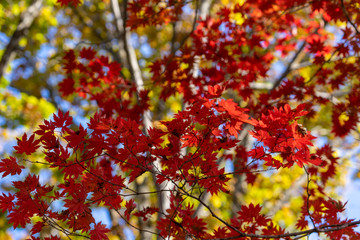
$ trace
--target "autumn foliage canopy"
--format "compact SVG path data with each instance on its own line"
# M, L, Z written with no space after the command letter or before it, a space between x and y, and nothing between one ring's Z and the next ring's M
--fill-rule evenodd
M122 238L124 226L140 239L291 239L312 236L329 239L360 239L360 233L356 231L359 220L347 218L345 213L346 201L334 193L344 167L344 160L334 150L336 141L346 142L358 132L360 104L360 32L360 6L358 0L291 0L208 1L113 0L101 2L108 13L118 48L110 54L97 43L83 43L71 48L60 49L61 80L56 86L64 102L87 102L96 108L86 120L78 121L69 110L59 110L38 126L19 137L11 155L5 156L0 162L0 170L3 178L8 178L12 187L0 195L0 208L13 228L27 228L30 239L87 239L97 240ZM148 61L133 44L136 35L155 41L151 47L156 53ZM92 3L75 0L58 0L57 9L69 9L68 13L78 14ZM40 181L41 173L27 170L33 166L50 169L54 177L48 182ZM112 221L110 225L98 220L94 210L98 208L106 208ZM266 195L259 194L278 181L285 181L279 188ZM171 37L165 36L161 39L152 35L172 28ZM291 223L282 221L279 217L293 219ZM43 235L45 229L52 229L51 234ZM21 179L11 180L14 175L22 175Z

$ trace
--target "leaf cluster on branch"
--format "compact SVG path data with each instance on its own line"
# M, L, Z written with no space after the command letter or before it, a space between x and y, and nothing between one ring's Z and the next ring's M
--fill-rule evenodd
M59 111L43 122L31 133L25 133L17 139L14 153L0 162L2 177L21 175L22 179L11 180L11 188L0 196L0 207L13 227L27 228L31 239L86 239L100 240L123 235L122 225L128 227L141 239L299 239L315 233L327 239L360 239L360 234L356 229L360 221L343 216L346 205L334 193L345 165L332 146L336 139L346 142L347 137L354 138L358 130L360 105L360 64L359 3L355 0L294 0L208 1L112 0L98 3L113 22L114 39L97 45L61 50L62 79L57 85L59 94L66 100L81 108L81 101L96 106L96 112L80 123L73 118L71 111ZM74 0L58 0L59 5L75 15L80 26L96 24L83 13L91 3ZM146 58L140 47L134 47L134 36L148 38L157 53L151 58ZM94 209L99 207L107 208L112 221L110 226L98 221ZM33 166L49 169L54 177L48 182L40 181L41 174L31 170ZM273 208L295 220L289 223L270 213ZM106 33L94 28L94 32L82 34L100 38ZM326 144L321 146L316 138L326 131ZM5 65L9 60L10 50L1 57ZM265 194L266 180L270 183L271 194ZM290 186L277 186L287 180ZM271 87L261 88L267 82ZM256 193L264 199L255 198ZM282 67L276 66L281 61Z

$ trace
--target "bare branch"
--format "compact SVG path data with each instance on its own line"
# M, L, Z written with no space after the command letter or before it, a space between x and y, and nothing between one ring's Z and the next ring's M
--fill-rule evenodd
M194 31L196 27L196 25L198 18L199 12L198 14L199 4L199 0L195 0L195 13L192 25L192 29L191 30L180 42L178 47L176 49L172 44L171 54L173 57L177 50L178 50L183 46L186 41L191 35ZM174 32L173 34L173 38L177 37L176 36L176 33ZM175 27L174 30L175 31Z
M294 64L298 57L305 47L306 45L306 41L304 41L300 46L299 48L287 66L287 67L284 71L275 81L271 90L271 91L278 87L287 75L291 72L293 64Z

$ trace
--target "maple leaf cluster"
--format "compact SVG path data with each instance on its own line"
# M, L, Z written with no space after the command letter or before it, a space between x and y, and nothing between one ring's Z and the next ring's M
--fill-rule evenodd
M41 152L43 159L34 163L46 166L62 180L46 184L40 183L38 175L29 173L21 180L12 182L13 192L0 194L0 208L14 227L29 227L31 238L35 239L44 228L49 226L68 236L83 236L94 240L108 239L109 228L96 220L92 209L102 206L118 214L128 225L140 229L132 224L134 218L156 226L156 232L150 232L163 238L184 239L243 239L280 238L285 239L323 232L331 239L358 239L360 235L355 231L356 221L340 217L347 205L326 195L327 185L336 175L340 162L329 144L317 149L311 131L306 129L306 119L319 119L316 109L330 109L331 134L335 137L345 138L357 127L360 99L359 84L356 79L352 85L347 83L358 76L358 60L348 61L352 53L360 51L360 37L356 30L345 26L341 41L333 46L324 29L324 22L349 21L348 11L360 17L354 1L349 1L349 7L343 8L344 2L319 0L311 1L257 0L216 8L216 14L203 19L195 19L193 28L181 46L173 52L162 54L146 67L149 72L149 90L140 90L133 79L128 79L119 63L106 56L100 56L92 47L65 51L63 61L64 78L58 86L63 98L81 98L95 104L98 110L88 121L77 126L68 112L59 111L43 123L31 134L24 133L14 148L16 154L0 161L0 171L3 177L22 174L32 161L30 157ZM257 177L263 170L302 167L308 182L303 187L300 214L295 226L300 232L290 233L262 211L262 205L253 203L244 204L231 216L222 215L203 199L207 197L230 196L236 189L231 185L236 177L241 177L244 184L255 185ZM125 26L134 31L141 27L166 25L179 20L186 3L182 1L135 0L129 2L124 10L129 14ZM166 118L159 119L157 127L144 124L149 120L146 114L154 108L150 99L151 87L159 93L158 102L165 101L179 93L182 97L183 109ZM294 57L284 75L274 80L271 89L255 89L255 84L269 77L272 65L278 57L285 58ZM291 65L301 53L307 55L315 69L309 76L293 69ZM154 181L148 184L157 191L143 192L134 187L145 176L150 176ZM133 196L150 195L157 197L157 205L145 205ZM296 14L303 6L311 10L308 21L303 21L303 14ZM344 97L335 101L331 93L342 90L349 88ZM63 6L70 4L77 6L79 1L57 0ZM199 206L204 208L211 214L206 217L198 215ZM233 170L224 168L224 161L232 162ZM161 203L163 194L169 203L167 207ZM295 29L300 29L304 36L296 37ZM360 24L360 19L355 18L351 25ZM241 24L235 20L233 16L241 16ZM255 142L250 146L245 146L250 138ZM328 89L331 94L322 94L321 90ZM58 235L47 239L61 239ZM209 218L217 220L217 224L212 223ZM61 203L62 209L55 208ZM35 215L39 221L33 222Z
M81 1L79 0L57 0L57 4L58 3L62 6L66 6L71 5L75 7L77 7L80 3L81 5Z
M213 195L229 191L226 184L230 179L224 168L220 168L216 158L221 150L229 150L238 144L237 137L246 124L253 126L252 135L267 148L268 153L264 152L264 147L256 147L248 153L249 157L265 161L267 166L290 167L295 161L300 167L304 164L319 164L318 160L312 159L308 149L313 138L309 132L304 132L296 121L300 117L306 115L302 105L293 110L287 105L282 108L273 110L259 120L251 119L246 110L239 107L231 99L225 100L217 97L208 99L204 97L201 101L195 102L185 110L177 113L172 120L162 122L164 129L150 128L146 136L141 130L141 125L127 117L126 110L123 116L109 119L107 111L100 111L93 116L85 129L81 124L76 132L69 127L74 123L68 113L53 114L52 120L45 120L36 132L28 138L25 133L14 148L20 154L31 155L41 146L45 155L45 163L52 169L59 170L63 175L64 182L54 186L41 185L37 176L29 175L22 181L13 182L13 186L20 191L14 194L2 195L0 205L3 211L9 211L9 222L16 226L25 227L33 216L40 216L44 221L35 224L31 230L33 234L40 232L42 228L49 225L56 227L53 222L64 222L70 230L69 235L78 232L89 233L92 239L107 239L105 234L108 230L100 223L96 223L92 213L92 208L100 205L119 211L125 206L124 217L129 220L131 215L141 217L146 221L154 214L159 214L159 209L155 207L136 210L134 199L128 200L122 197L122 192L126 188L126 182L131 183L147 171L156 176L157 183L170 182L174 184L176 189L203 189ZM217 229L213 235L209 234L204 220L194 216L194 205L182 205L184 198L193 196L181 190L181 195L171 195L169 208L157 224L160 234L164 237L170 235L180 240L189 234L201 238L218 237L222 236L233 237L241 233L256 234L261 228L263 234L284 234L284 230L278 227L268 218L260 214L261 207L252 205L242 208L237 217L231 220L231 227ZM1 161L5 165L0 170L6 174L20 174L24 167L19 165L14 157ZM288 163L275 163L267 158L273 153L280 153ZM51 210L51 204L57 201L63 201L65 210L59 212ZM184 156L181 150L189 147L195 149ZM119 167L124 174L123 176L114 173L115 167ZM156 169L154 161L160 161L163 169ZM209 97L215 97L214 90L209 90ZM318 199L311 204L324 202ZM249 161L246 156L243 161ZM91 94L85 96L92 98ZM165 138L168 143L164 145ZM319 221L324 221L322 216Z
M171 0L166 2L157 0L137 0L128 3L127 10L129 15L127 20L127 24L131 29L135 29L139 27L150 26L155 26L160 25L165 23L166 24L177 21L182 12L183 12L184 2L180 1Z
M315 154L310 154L309 146L313 146L311 140L316 139L304 127L295 120L308 113L302 110L306 105L299 105L296 109L292 110L288 104L278 110L276 108L267 115L262 115L261 120L258 121L253 132L251 134L264 146L258 146L249 152L249 156L256 159L261 159L266 161L266 165L278 168L292 166L295 162L301 167L305 164L311 163L317 165L321 164L321 159ZM273 158L272 155L278 153L284 161L280 161Z

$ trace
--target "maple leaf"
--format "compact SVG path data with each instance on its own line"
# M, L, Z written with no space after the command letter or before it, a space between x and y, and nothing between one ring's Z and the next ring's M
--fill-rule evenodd
M265 226L271 220L264 216L265 215L260 214L261 209L260 205L255 205L251 203L249 206L242 205L244 206L241 207L241 211L238 212L238 219L242 220L240 221L249 222L247 223L253 222L261 226Z
M13 227L14 229L19 226L23 228L25 228L26 224L29 223L30 223L30 217L28 216L28 212L23 209L14 209L9 213L8 218L9 219L8 221L13 224Z
M58 3L62 6L67 6L71 4L72 5L75 7L76 7L81 4L81 1L79 0L57 0L57 4Z
M74 197L70 199L65 199L65 203L64 205L69 211L71 215L77 214L81 214L88 210L89 210L88 204L86 202L85 204L86 195L86 191L84 190L75 190Z
M297 220L296 227L301 230L302 230L308 227L309 224L307 220L306 221L304 217L301 217L301 218Z
M107 65L107 66L109 70L107 73L110 79L113 77L115 77L119 76L121 69L121 67L119 63L115 62L112 62ZM147 95L147 90L146 92L145 90L140 92L139 96L143 99L143 94L146 93Z
M226 99L228 100L221 99L218 104L219 104L219 109L220 109L227 112L231 117L236 118L244 122L251 123L251 122L248 115L244 113L245 111L245 109L240 108L237 103L233 102L233 100L231 99Z
M53 114L53 123L56 128L61 128L70 126L72 123L72 117L70 116L68 110L65 114L61 111L59 111L58 114L59 115Z
M163 141L163 139L161 137L165 135L166 133L161 130L155 128L151 128L149 129L148 130L148 137L147 139L149 148L150 147L160 147L160 145Z
M17 146L16 146L13 148L17 151L15 152L19 154L25 153L26 155L30 155L36 151L36 149L40 147L39 145L40 141L41 140L35 140L35 137L33 133L29 138L28 140L27 135L25 132L21 139L17 138Z
M41 232L42 228L45 226L44 222L40 221L37 221L39 222L35 222L37 223L32 226L34 227L32 227L30 232L33 234L35 234Z
M16 197L20 199L24 199L29 200L30 195L28 194L31 192L35 190L39 187L40 187L39 180L39 176L33 175L27 175L24 181L15 181L12 183L14 187L18 189L19 190L16 194ZM36 207L34 203L33 205L35 207Z
M3 159L1 160L0 165L0 173L1 171L3 173L2 177L4 177L10 174L12 175L16 175L20 174L22 170L20 169L24 169L24 166L22 166L18 165L16 158L12 157L8 157L10 158Z
M90 47L86 48L82 48L82 51L81 49L79 56L80 54L80 57L88 60L92 60L95 56L96 55L96 51Z
M308 43L310 44L309 50L311 53L315 53L322 52L322 51L324 47L324 42L320 39L313 39L312 42Z
M128 201L127 201L125 205L126 209L125 212L125 216L127 219L128 221L130 217L130 213L136 208L136 205L133 199L132 199Z
M260 146L261 147L257 147L253 149L248 152L249 156L255 159L259 159L265 156L265 154L264 147Z
M14 202L15 196L9 193L9 195L5 195L3 192L1 197L0 195L0 207L3 212L7 211L5 210L11 211L15 204Z
M106 233L108 233L110 230L105 227L107 226L103 224L102 225L101 222L94 224L94 230L93 228L90 232L91 240L108 240Z
M70 129L69 129L66 131L70 134L64 138L68 141L68 147L75 148L82 150L84 149L85 139L86 141L85 137L87 136L87 131L80 125L78 131L74 131Z
M159 210L160 209L151 207L147 207L145 208L141 211L139 211L133 214L135 216L142 217L143 219L143 221L148 221L146 220L150 217L147 215L151 215L150 216L155 213L159 211Z
M228 192L228 190L224 187L226 186L226 182L230 180L230 179L223 175L224 174L224 170L223 168L219 170L215 168L211 168L211 170L206 174L209 174L209 177L205 178L199 180L199 185L207 189L211 195L217 195L220 191L221 190L223 192Z
M340 103L333 109L333 114L332 121L333 123L332 132L334 132L336 136L343 137L344 137L349 134L351 130L353 130L356 126L357 121L358 123L358 114L357 109L354 108L350 106Z
M213 235L214 238L220 238L226 236L228 232L227 228L223 227L218 227L218 228L214 230Z
M219 85L211 86L210 84L208 87L208 91L211 98L216 98L221 96L223 91L224 91L224 87Z
M79 164L81 163L77 163L77 160L72 161L74 162L69 162L62 170L62 171L64 174L64 178L66 179L70 177L77 178L81 175L84 170L84 168Z
M283 234L285 233L285 229L280 228L282 227L277 226L272 222L271 221L269 225L262 229L263 234L268 235L278 235ZM285 238L287 240L291 240L286 238Z
M67 96L73 93L74 93L75 89L74 87L75 83L73 78L68 77L68 78L63 79L58 85L59 86L59 90L62 94L63 96Z

